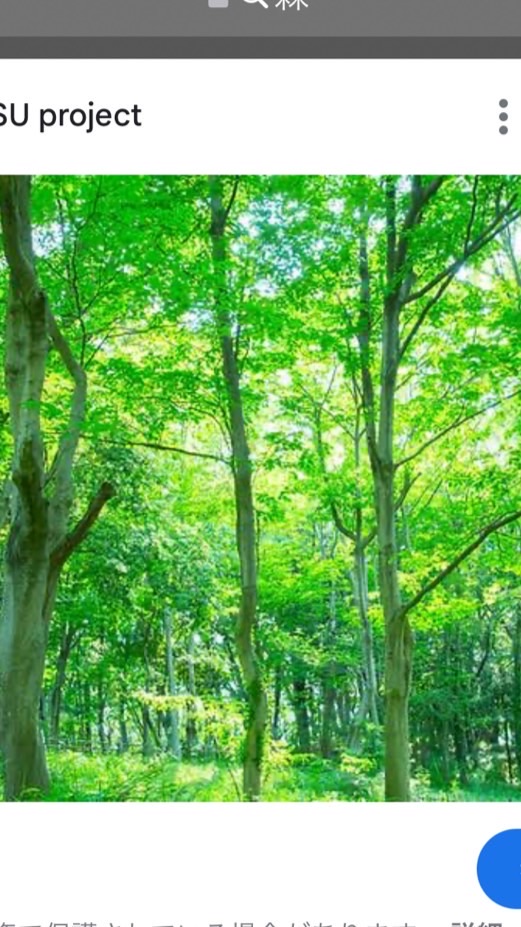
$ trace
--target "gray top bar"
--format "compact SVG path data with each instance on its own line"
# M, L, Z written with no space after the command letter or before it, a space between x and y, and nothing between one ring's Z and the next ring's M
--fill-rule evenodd
M0 37L64 37L85 38L104 37L251 38L255 37L356 38L484 37L493 38L521 36L521 3L517 0L0 0Z
M284 58L349 59L396 59L400 58L461 59L517 59L521 57L521 39L516 37L480 38L448 38L444 37L404 38L361 37L308 39L302 38L214 38L136 37L6 38L0 37L0 59L33 59L37 58L72 59L78 58L123 59L224 58L235 59L244 58L263 59Z

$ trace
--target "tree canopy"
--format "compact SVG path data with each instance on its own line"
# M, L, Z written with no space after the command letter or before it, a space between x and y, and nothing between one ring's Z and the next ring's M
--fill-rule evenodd
M403 801L454 794L493 798L517 794L521 781L521 529L520 434L521 180L516 177L54 177L0 178L3 253L0 284L6 320L2 338L6 388L0 398L0 542L4 548L0 634L0 741L6 797L85 797L67 769L119 776L114 797L334 798Z

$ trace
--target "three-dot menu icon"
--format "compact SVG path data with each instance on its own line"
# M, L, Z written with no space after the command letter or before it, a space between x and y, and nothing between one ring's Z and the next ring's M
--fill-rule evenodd
M508 100L502 98L499 102L499 106L501 111L499 115L499 119L502 124L500 126L499 131L501 135L506 135L508 132L508 126L505 124L508 120L508 114L506 110L508 106Z

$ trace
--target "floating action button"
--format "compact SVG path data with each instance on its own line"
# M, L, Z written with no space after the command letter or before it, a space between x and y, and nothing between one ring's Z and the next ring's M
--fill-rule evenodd
M496 903L506 908L521 909L521 829L511 829L498 833L485 844L478 858L477 869L478 879L482 889L489 898Z

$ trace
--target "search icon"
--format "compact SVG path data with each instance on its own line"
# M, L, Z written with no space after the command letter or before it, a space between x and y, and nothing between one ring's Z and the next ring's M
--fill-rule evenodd
M265 9L269 9L268 3L264 0L245 0L243 1L250 4L255 3L260 3Z

